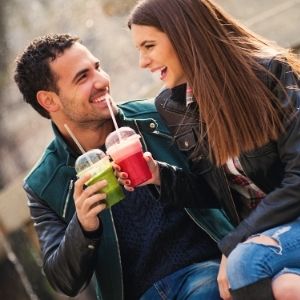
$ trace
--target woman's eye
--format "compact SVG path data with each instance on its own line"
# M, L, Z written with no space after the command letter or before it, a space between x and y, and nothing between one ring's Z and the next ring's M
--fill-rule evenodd
M147 49L150 49L155 46L152 44L148 44L150 45L145 45L146 50Z

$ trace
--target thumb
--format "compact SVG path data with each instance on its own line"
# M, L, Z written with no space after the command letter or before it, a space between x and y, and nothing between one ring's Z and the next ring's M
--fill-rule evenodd
M160 185L160 177L158 163L157 161L153 159L152 154L149 152L145 152L144 155L144 157L147 163L149 168L152 175L152 177L149 181L148 183L157 184L155 185Z
M154 169L156 165L156 161L153 158L151 153L149 152L144 152L143 157L144 155L144 158L146 161L151 171L152 170Z

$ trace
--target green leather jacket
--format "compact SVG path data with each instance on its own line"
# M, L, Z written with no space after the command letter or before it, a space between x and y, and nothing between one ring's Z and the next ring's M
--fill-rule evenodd
M109 209L102 212L101 217L103 231L101 235L93 236L86 236L82 231L76 216L73 200L73 182L76 178L74 164L77 156L67 145L55 126L53 126L55 135L54 139L47 148L39 161L24 180L24 188L28 196L30 212L38 234L43 257L43 267L50 284L57 290L70 296L74 296L89 283L93 275L96 275L98 286L98 299L111 300L118 300L123 299L123 288L120 252L112 215ZM182 167L187 168L186 159L174 146L168 131L161 121L152 100L132 101L119 105L120 110L118 116L119 125L132 127L141 135L145 150L150 151L155 159ZM233 228L221 210L215 209L206 210L186 209L190 217L217 242Z

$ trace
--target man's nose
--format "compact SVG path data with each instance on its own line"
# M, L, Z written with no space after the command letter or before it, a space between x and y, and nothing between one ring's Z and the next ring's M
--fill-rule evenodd
M94 84L96 89L97 87L98 89L109 86L110 84L110 78L108 74L106 72L102 71L97 73L96 72L95 82Z

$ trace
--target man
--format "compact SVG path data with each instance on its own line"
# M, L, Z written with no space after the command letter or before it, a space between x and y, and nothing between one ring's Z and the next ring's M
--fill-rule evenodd
M104 147L105 137L114 130L106 100L110 101L120 126L130 126L141 134L145 149L149 149L155 158L176 165L184 166L185 160L173 147L166 128L162 126L152 102L146 101L132 101L116 107L109 94L110 82L109 77L103 70L99 61L76 37L65 34L44 36L34 40L18 58L15 74L15 80L25 100L44 117L49 118L53 127L55 138L45 151L39 162L25 179L24 188L28 195L30 212L36 228L41 246L44 270L49 281L54 288L70 296L74 296L89 283L95 272L99 289L99 299L119 300L124 299L219 299L216 280L219 254L215 241L232 229L220 211L195 211L172 207L154 200L155 186L151 193L148 187L141 187L132 193L127 193L125 199L108 210L104 202L106 194L97 192L108 183L101 181L85 188L86 177L77 180L74 165L76 158L80 155L80 151L64 127L66 123L85 150ZM210 213L219 215L218 222L210 222Z

